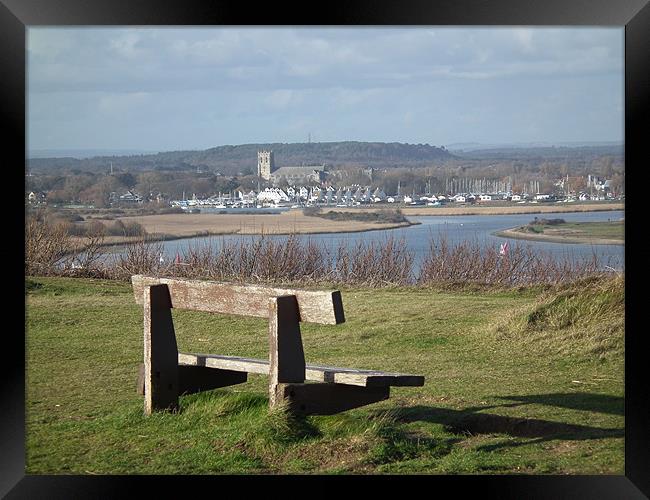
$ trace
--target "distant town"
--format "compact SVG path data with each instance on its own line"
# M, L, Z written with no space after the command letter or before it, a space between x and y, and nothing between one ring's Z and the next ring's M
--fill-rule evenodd
M589 174L582 180L573 179L576 184L584 184L583 191L572 188L570 175L555 180L549 192L540 191L540 181L529 181L525 190L514 192L510 175L505 180L481 179L467 177L447 179L443 190L433 190L430 182L425 183L422 190L406 192L399 180L395 192L388 192L382 187L354 184L335 188L328 179L329 173L324 165L276 168L272 151L259 151L258 156L258 178L271 186L248 190L236 189L229 192L216 192L206 197L199 197L194 193L184 193L180 199L172 199L159 192L144 193L133 190L122 192L112 191L109 196L110 207L141 205L147 203L164 204L197 214L201 209L252 208L296 208L308 206L326 206L347 207L382 204L421 206L440 206L448 204L465 204L499 202L506 202L522 204L559 202L568 203L579 201L624 199L624 195L616 192L610 179ZM40 191L29 191L26 201L31 205L47 205L47 193ZM365 169L371 179L374 169Z

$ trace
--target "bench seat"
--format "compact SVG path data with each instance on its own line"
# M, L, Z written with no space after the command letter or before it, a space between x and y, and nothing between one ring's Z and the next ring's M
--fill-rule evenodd
M311 381L370 387L407 386L424 386L424 377L417 375L384 372L380 371L333 367L306 364L305 379ZM202 366L219 369L268 375L270 371L270 364L268 360L257 359L220 355L178 352L178 364L182 366Z

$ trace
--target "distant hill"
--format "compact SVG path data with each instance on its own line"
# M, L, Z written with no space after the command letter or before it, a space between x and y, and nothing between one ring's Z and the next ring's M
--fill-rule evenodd
M179 151L123 156L98 156L90 158L30 158L27 163L30 170L41 171L50 168L71 168L81 170L106 170L112 164L114 168L134 171L155 169L166 170L207 168L228 175L233 175L239 172L256 172L257 164L257 151L269 148L274 151L275 163L277 167L322 164L330 166L359 166L379 168L405 166L426 166L456 158L445 149L425 144L416 144L347 141L347 142L301 143L277 143L234 145L221 146L201 151Z
M83 159L104 156L125 156L130 155L153 154L157 153L159 151L141 150L117 150L95 149L76 149L68 150L46 149L38 149L28 151L28 158L66 158Z
M543 142L515 143L479 143L473 142L447 144L446 149L452 153L461 152L499 150L511 150L534 149L544 150L562 148L583 148L594 147L598 148L605 147L621 147L623 143L615 141L590 141L585 142L559 142L555 143Z
M566 160L579 158L586 159L604 156L610 156L622 158L624 155L624 145L614 143L605 145L597 143L593 145L567 146L518 146L514 147L504 146L495 146L483 149L475 148L460 150L454 150L453 154L462 159L482 160Z

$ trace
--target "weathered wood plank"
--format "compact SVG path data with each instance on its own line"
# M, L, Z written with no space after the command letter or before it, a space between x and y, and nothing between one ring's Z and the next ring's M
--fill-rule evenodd
M273 297L288 295L293 295L297 297L300 316L300 321L321 324L342 324L345 320L341 295L339 291L317 291L297 290L251 285L240 285L210 281L171 279L136 275L131 277L136 303L142 304L142 293L145 286L156 284L166 284L169 288L173 308L248 316L268 317L268 300Z
M305 380L312 381L333 383L367 387L378 386L424 386L424 376L347 368L333 367L306 364L305 371ZM268 375L270 371L269 361L258 359L219 355L191 353L179 353L178 359L179 365L190 365L233 370Z
M301 383L305 381L305 360L301 337L297 299L295 294L270 298L268 302L269 319L269 403L271 408L275 406L276 402L274 395L277 384L294 382Z
M289 411L295 414L312 415L330 415L380 401L389 398L390 387L360 387L348 385L321 383L310 384L280 383L275 387L275 399L277 403L287 402Z
M178 360L178 365L203 366L210 368L223 369L268 375L269 373L269 360L244 358L240 357L205 354L181 353L179 351Z
M165 409L174 410L178 408L178 353L174 329L171 314L171 306L168 287L162 284L145 287L143 291L144 313L144 413L149 416L153 411Z
M424 376L418 375L387 372L372 370L367 370L337 367L332 367L316 365L306 365L306 380L340 384L354 385L368 387L395 386L424 386Z

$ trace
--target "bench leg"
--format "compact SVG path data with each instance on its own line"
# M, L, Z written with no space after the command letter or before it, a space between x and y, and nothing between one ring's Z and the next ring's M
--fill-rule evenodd
M296 295L287 295L271 298L269 302L269 357L270 361L269 380L269 405L272 410L276 405L277 385L283 383L301 383L305 381L305 371L306 367L299 323L300 318Z
M349 385L324 383L279 383L275 389L275 398L276 404L282 401L286 402L291 413L303 415L330 415L380 401L389 398L390 387L365 387Z
M167 285L162 284L144 287L144 413L148 415L157 410L176 410L178 406L178 353L171 313L171 301Z

